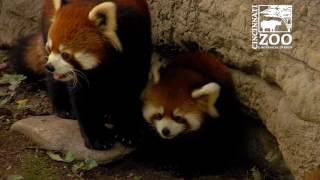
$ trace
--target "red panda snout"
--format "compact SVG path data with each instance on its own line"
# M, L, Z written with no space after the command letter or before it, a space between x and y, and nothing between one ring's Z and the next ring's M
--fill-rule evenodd
M179 135L179 134L183 134L185 132L187 128L186 124L182 123L179 123L174 121L170 118L162 118L164 119L154 121L154 126L160 136L164 139L171 139Z
M48 57L48 61L45 66L48 72L53 73L53 77L55 80L66 81L72 80L74 77L74 73L73 75L74 70L73 66L65 61L60 54L51 52L49 56Z
M62 81L68 81L74 79L77 71L80 70L89 70L95 68L99 63L96 57L90 53L86 53L83 51L72 53L72 51L68 49L64 46L60 44L59 52L55 51L52 51L49 53L48 60L45 66L46 70L53 74L54 79Z
M171 112L167 109L165 109L161 106L156 106L152 104L146 104L143 109L143 113L145 120L153 126L162 139L172 139L180 135L185 134L189 132L198 130L201 126L203 121L204 115L200 112L192 112L184 111L180 108L176 108Z

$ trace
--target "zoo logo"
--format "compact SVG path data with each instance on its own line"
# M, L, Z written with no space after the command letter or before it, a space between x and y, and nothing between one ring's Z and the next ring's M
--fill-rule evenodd
M252 49L269 49L292 48L292 34L291 36L292 28L292 5L252 5Z

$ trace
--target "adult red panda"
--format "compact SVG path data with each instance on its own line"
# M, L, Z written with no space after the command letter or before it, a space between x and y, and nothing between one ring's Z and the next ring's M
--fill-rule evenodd
M142 120L140 95L147 82L150 63L151 40L150 17L146 0L115 0L111 1L95 0L45 0L42 21L42 31L47 57L45 65L48 90L55 110L59 115L73 110L79 122L86 146L95 149L106 149L111 147L117 139L126 145L131 145L136 140L139 121ZM115 124L114 129L110 130L104 126L104 119L105 115L111 116Z

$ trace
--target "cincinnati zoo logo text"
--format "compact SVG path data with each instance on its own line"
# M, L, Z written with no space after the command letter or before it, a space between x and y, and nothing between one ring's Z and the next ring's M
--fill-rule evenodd
M292 48L292 41L293 41L291 33L292 31L292 5L252 5L252 49L269 49Z

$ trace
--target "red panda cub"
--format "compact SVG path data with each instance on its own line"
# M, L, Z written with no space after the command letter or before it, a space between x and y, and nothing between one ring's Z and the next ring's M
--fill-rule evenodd
M112 147L116 140L130 146L137 141L139 126L142 118L140 95L147 82L150 64L151 36L150 17L147 2L143 0L115 0L111 1L97 0L45 0L42 15L42 20L41 24L43 37L41 39L45 45L41 47L41 42L36 47L31 49L41 48L46 50L46 62L41 64L46 70L47 87L55 112L62 117L66 114L74 113L79 122L82 135L88 148L103 150ZM26 57L22 63L24 67L35 66L42 58L32 57L30 62ZM114 123L114 129L109 129L104 126L107 115ZM31 48L27 42L25 50Z
M179 55L169 64L159 61L160 57L153 57L152 62L151 75L152 79L148 84L143 94L143 115L146 121L152 125L160 136L165 139L171 139L183 134L199 130L208 118L211 120L219 117L219 112L215 106L219 98L226 100L224 93L232 93L233 89L232 80L229 70L215 57L205 53L196 52ZM222 97L220 97L220 91L224 91ZM162 63L165 66L162 69ZM232 97L232 94L227 95Z
M239 145L242 141L243 126L240 120L242 119L234 91L234 87L232 77L229 69L214 56L203 52L182 53L171 60L163 62L159 61L160 58L156 56L152 57L151 78L142 95L143 108L142 109L145 120L145 134L144 147L139 149L145 158L162 166L167 167L181 175L188 176L193 176L199 173L210 173L215 172L233 164L238 157L239 149Z

